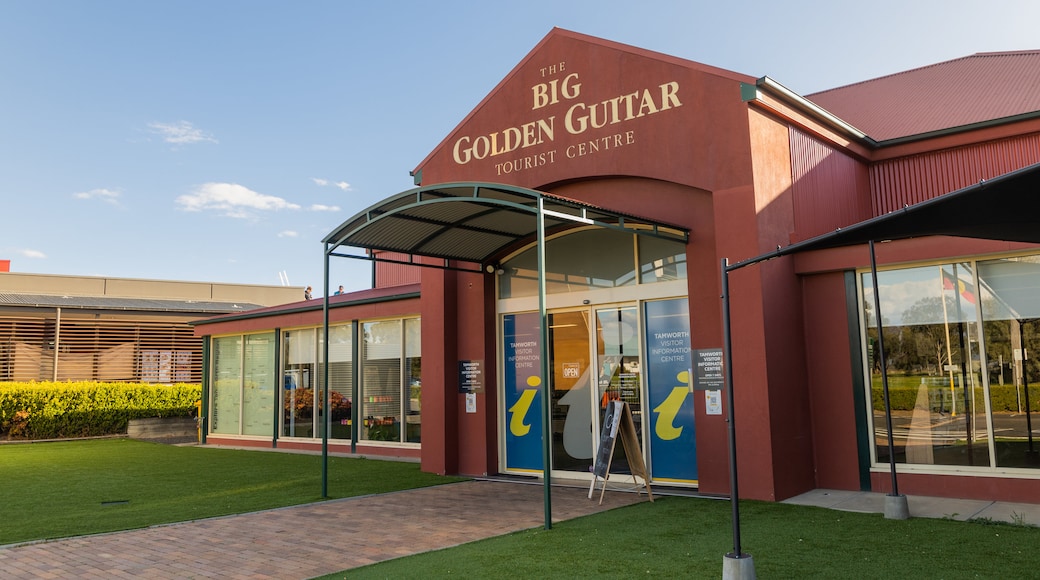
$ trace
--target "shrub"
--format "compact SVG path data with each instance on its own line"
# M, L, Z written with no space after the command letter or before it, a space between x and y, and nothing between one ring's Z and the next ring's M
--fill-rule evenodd
M1025 403L1025 394L1024 387L1019 387L1017 393L1014 385L990 385L991 405L993 412L1019 412L1020 406L1024 411ZM919 385L907 385L895 380L895 384L890 384L889 395L892 410L914 410L918 400ZM930 386L929 398L930 405L936 409L941 396L949 407L951 395L956 397L956 406L963 409L965 392L963 388L958 387L951 394L946 386ZM1040 411L1040 385L1029 385L1029 407L1032 412ZM878 380L872 390L872 402L876 410L883 409L883 392ZM973 388L975 404L981 409L984 404L984 392L981 386ZM968 396L973 396L969 389Z
M93 436L125 433L130 419L153 417L193 416L196 412L196 403L201 397L200 385L183 384L165 385L130 383L68 382L36 382L22 383L0 382L0 436L10 439L42 439Z

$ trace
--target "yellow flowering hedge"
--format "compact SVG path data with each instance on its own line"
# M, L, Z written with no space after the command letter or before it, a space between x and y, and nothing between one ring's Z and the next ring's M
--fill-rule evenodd
M196 415L196 403L201 397L201 385L183 384L168 385L135 383L71 382L0 382L0 437L11 439L39 439L66 438L126 433L128 421L135 418L190 416Z

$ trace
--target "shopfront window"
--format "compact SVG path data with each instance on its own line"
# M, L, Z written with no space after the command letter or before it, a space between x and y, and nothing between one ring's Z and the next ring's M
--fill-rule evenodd
M981 290L986 366L993 420L995 462L997 467L1020 468L1040 468L1040 441L1036 440L1034 429L1040 428L1038 412L1040 408L1040 316L1040 256L1025 256L978 262L979 286Z
M239 404L241 377L241 359L243 336L230 336L212 339L212 354L213 364L211 406L209 421L211 432L221 434L238 434L240 421Z
M318 352L317 329L310 328L284 332L283 349L284 370L283 375L282 408L282 435L288 437L312 437L316 434L315 423L316 412L314 404L316 391Z
M323 355L323 330L319 328L308 328L283 332L283 346L282 435L288 437L321 437L322 427L320 415L316 411L324 397L324 369L321 363ZM352 340L352 324L330 326L329 365L331 424L330 439L350 439L350 428L353 385Z
M246 335L245 342L242 400L242 434L249 435L269 436L273 434L275 391L274 369L275 337L273 333Z
M405 383L408 396L408 403L406 413L406 426L405 441L418 444L421 440L421 403L422 399L421 378L421 325L419 319L407 319L404 321L405 327L405 367L406 379Z
M878 281L893 426L895 461L910 464L944 465L998 468L1040 468L1040 441L1036 441L1032 424L1040 407L1037 386L1040 382L1040 366L1035 358L1040 351L1040 255L951 263L878 272ZM862 275L864 318L866 325L866 367L869 371L877 463L889 462L881 380L881 362L877 352L877 322L869 272Z
M989 466L989 431L986 417L985 392L981 370L976 306L978 298L972 289L972 267L965 262L879 272L878 278L893 429L893 439L896 461L913 464ZM868 273L863 276L865 317L868 321L867 338L872 408L875 426L885 426L881 363L877 348L877 320L870 277ZM875 428L876 460L881 464L889 461L886 431Z
M330 439L351 439L351 414L353 394L352 324L329 326L329 370L331 421ZM323 380L323 374L319 374L319 391ZM318 329L319 344L323 329Z
M274 362L275 337L274 332L250 335L213 338L213 364L210 427L210 433L242 435L273 436L274 404L275 397Z
M361 439L371 441L406 442L419 442L421 430L421 360L420 323L418 319L390 320L367 322L362 325L363 333L361 377Z

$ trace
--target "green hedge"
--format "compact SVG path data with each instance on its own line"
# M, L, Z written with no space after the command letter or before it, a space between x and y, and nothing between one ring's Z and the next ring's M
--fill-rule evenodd
M994 412L1019 412L1019 402L1018 397L1022 397L1022 406L1024 411L1024 388L1020 387L1017 396L1014 385L990 385L991 407ZM896 410L914 410L917 401L919 386L909 387L897 384L891 385L889 390L891 409ZM944 397L948 409L951 393L949 387L933 386L929 386L930 404L935 407L940 401L939 397ZM1030 385L1029 394L1030 411L1040 411L1040 385ZM875 384L872 393L874 409L879 410L883 409L883 389ZM984 395L982 387L975 387L975 404L978 409L984 409ZM957 398L957 408L962 409L965 394L963 388L957 387L953 393ZM968 397L972 396L969 390Z
M189 384L162 385L130 383L68 382L32 382L26 383L0 382L0 437L8 439L51 439L120 434L125 433L130 418L194 416L197 411L196 403L201 397L201 386Z

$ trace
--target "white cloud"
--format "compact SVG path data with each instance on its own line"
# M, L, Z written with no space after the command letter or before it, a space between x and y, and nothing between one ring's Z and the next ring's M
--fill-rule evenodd
M350 191L351 187L349 183L344 181L333 182L323 178L318 178L312 177L311 180L317 185L322 187L331 186L336 187L344 191Z
M342 209L338 206L330 206L322 204L314 204L309 207L309 210L314 211L318 211L337 212Z
M106 189L107 188L99 188L84 192L78 192L73 194L73 198L87 200L94 199L98 199L114 205L119 205L118 199L121 194L119 191Z
M282 230L284 231L277 233L278 237L290 237L294 238L299 236L298 232L291 230Z
M22 249L17 251L17 253L24 257L34 259L46 259L47 256L42 252L37 250L26 249Z
M218 141L212 136L193 126L190 122L184 121L180 121L175 123L169 123L153 122L148 124L149 129L154 133L160 135L167 143L182 144L193 144L203 142L208 142L217 143Z
M230 183L211 183L203 184L190 194L179 196L175 201L184 211L200 211L209 210L221 212L228 217L241 218L253 217L253 211L299 210L300 206L279 197L262 194L251 190L241 185Z

